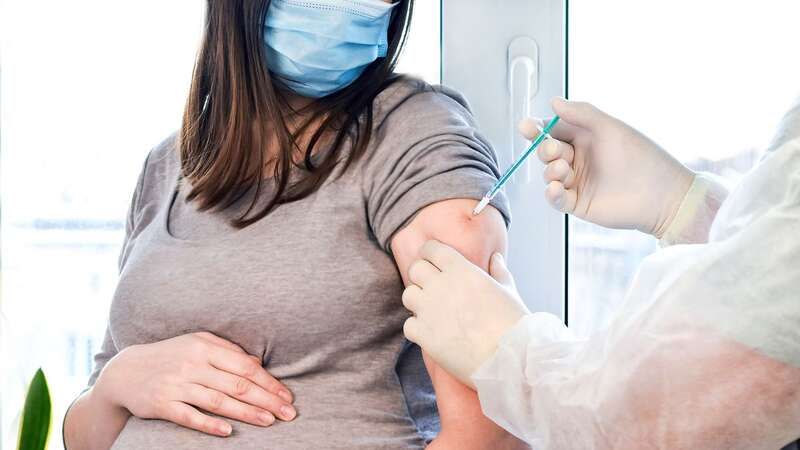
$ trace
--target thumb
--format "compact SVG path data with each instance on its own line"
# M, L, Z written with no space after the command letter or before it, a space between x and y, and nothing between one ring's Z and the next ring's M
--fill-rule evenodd
M594 129L604 121L608 116L593 105L585 102L573 102L560 97L555 97L552 102L553 111L568 123L590 130Z
M515 283L512 275L506 266L504 258L501 253L495 253L491 258L489 274L499 283L505 286L514 287Z

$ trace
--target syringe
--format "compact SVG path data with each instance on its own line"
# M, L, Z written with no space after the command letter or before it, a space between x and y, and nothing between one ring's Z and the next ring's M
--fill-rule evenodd
M541 131L537 137L523 155L515 161L505 173L484 196L480 202L473 211L473 215L479 215L484 209L510 179L516 171L525 161L549 135L549 133L561 117L555 115L550 121Z

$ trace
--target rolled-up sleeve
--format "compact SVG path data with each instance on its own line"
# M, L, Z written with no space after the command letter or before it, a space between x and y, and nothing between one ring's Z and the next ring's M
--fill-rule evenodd
M490 144L479 132L465 100L452 90L440 87L429 87L397 102L377 128L375 145L367 158L363 176L369 224L381 246L388 251L391 238L423 208L439 201L460 198L479 200L494 184L500 175L496 155ZM501 193L490 203L501 212L508 224L511 218L507 199Z

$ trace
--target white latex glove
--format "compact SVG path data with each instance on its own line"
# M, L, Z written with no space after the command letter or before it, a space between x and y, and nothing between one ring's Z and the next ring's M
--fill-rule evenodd
M497 252L492 258L490 265L491 276L470 262L456 250L437 241L428 241L421 249L421 259L413 263L409 270L409 278L412 283L403 293L403 305L416 315L405 322L404 333L409 340L421 346L423 350L446 370L467 385L473 386L470 376L495 353L499 339L524 316L530 313L518 295L512 276L506 267L502 255Z
M636 229L660 238L670 225L693 181L693 173L647 137L623 122L601 111L591 104L555 98L552 103L553 111L563 119L550 131L555 140L547 140L537 153L546 166L543 176L547 184L545 195L550 204L558 210L609 228ZM539 133L535 121L529 119L520 123L520 131L530 140Z

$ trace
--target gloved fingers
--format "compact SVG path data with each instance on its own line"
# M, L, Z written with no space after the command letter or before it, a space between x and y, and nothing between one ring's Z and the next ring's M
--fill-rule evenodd
M543 176L546 183L557 181L562 183L567 190L573 187L576 179L575 172L565 160L561 159L557 159L557 160L550 162L545 168Z
M435 240L428 240L423 246L420 252L422 258L428 261L442 271L446 271L446 269L466 259L457 251L451 247Z
M492 257L490 262L489 273L498 283L511 288L515 288L515 282L513 277L506 265L503 255L500 253L495 253Z
M539 160L546 164L552 162L560 157L561 150L558 145L556 141L552 139L548 139L540 146L536 153Z
M518 126L519 132L528 140L534 140L539 134L540 130L543 126L543 120L536 118L526 118L521 120Z
M551 118L546 120L539 118L525 118L518 123L518 130L522 136L531 141L537 138L545 124L550 122ZM578 134L579 128L560 120L550 131L550 136L563 142L572 142Z
M402 302L405 308L413 313L417 314L419 310L422 293L422 291L420 287L416 285L409 285L404 291L402 295Z
M559 158L565 159L568 163L572 163L574 156L574 147L564 140L572 141L574 134L574 127L567 124L563 125L559 122L550 132L552 139L548 139L543 142L537 151L537 155L542 162L547 163ZM519 125L519 131L527 140L534 140L539 134L544 122L540 119L534 118L528 118L522 120Z
M404 322L403 331L406 338L410 341L414 343L419 345L422 335L421 331L422 327L420 322L418 318L414 317L410 317Z
M552 100L551 104L553 111L563 119L566 123L590 130L594 130L605 122L610 119L610 117L590 103L574 101L570 101L560 97L557 97Z
M545 198L552 207L557 210L564 213L571 213L574 211L577 200L577 192L573 189L566 189L563 183L559 181L552 181L547 186L545 190Z
M571 164L573 161L575 152L573 146L567 143L554 139L547 139L539 148L536 153L541 162L546 164L558 159L562 159Z
M424 289L430 280L432 278L439 274L440 270L428 261L424 260L417 260L408 268L408 279L414 284Z
M574 160L575 152L574 148L571 144L557 140L557 139L553 138L548 140L548 142L555 142L558 149L560 149L561 155L561 159L565 160L568 164L572 164Z

